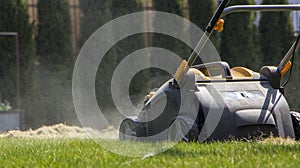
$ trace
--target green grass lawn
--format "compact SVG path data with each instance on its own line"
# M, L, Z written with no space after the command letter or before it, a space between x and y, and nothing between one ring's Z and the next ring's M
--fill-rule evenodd
M102 167L152 167L202 167L291 167L296 168L300 167L300 142L294 143L285 143L283 144L271 142L260 142L256 141L244 142L239 142L235 141L229 142L197 143L179 143L174 147L160 154L143 159L141 158L134 158L117 155L106 150L93 140L85 139L45 139L23 138L0 138L0 167ZM116 141L115 143L120 143Z

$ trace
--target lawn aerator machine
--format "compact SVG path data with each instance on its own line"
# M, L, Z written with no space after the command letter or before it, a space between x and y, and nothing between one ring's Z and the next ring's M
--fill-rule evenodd
M263 66L259 72L255 72L245 67L236 67L230 68L228 63L220 61L207 63L198 65L193 65L198 55L203 49L214 29L222 31L224 22L221 18L230 13L237 12L262 11L285 11L300 10L300 5L242 5L226 7L230 0L223 0L210 21L204 33L193 52L187 61L182 61L174 77L161 86L156 92L152 92L146 96L144 106L138 116L124 118L120 126L119 133L120 140L157 141L171 140L172 141L187 141L222 140L230 138L238 138L266 137L271 135L285 138L289 137L299 139L300 137L300 114L297 112L292 112L284 96L285 77L291 72L292 65L296 50L300 47L299 36L281 61L278 66Z

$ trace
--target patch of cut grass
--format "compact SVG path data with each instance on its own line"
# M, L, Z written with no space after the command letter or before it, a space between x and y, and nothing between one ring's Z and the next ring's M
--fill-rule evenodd
M45 139L23 138L0 138L0 166L3 167L99 167L103 168L108 167L147 167L151 168L160 167L246 167L299 167L300 163L300 142L288 143L275 143L271 141L264 142L256 141L243 142L237 141L202 143L179 143L172 148L160 154L142 159L123 156L113 153L105 149L93 140L87 139ZM133 149L136 145L131 142L123 142L123 144L117 141L106 143L114 143L120 147L124 146L125 150L131 151L134 150L146 150L144 149ZM126 143L131 143L132 147L128 148ZM149 144L145 144L145 149Z

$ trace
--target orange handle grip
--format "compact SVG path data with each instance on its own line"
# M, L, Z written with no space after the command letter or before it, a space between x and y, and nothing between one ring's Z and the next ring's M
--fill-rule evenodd
M284 76L291 67L292 65L291 61L289 61L284 67L280 73L281 73L281 76Z

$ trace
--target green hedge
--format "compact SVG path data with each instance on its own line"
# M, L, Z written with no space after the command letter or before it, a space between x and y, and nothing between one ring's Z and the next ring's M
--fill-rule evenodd
M130 54L135 51L142 48L146 47L146 40L144 34L137 34L130 37L123 39L119 42L113 47L116 51L116 55L115 60L118 65L121 61L123 59ZM141 0L127 0L126 3L122 0L112 0L112 4L110 8L112 15L114 19L127 14L131 14L131 13L143 11L143 8ZM144 71L139 74L135 81L131 81L131 85L129 91L130 94L133 101L134 102L144 99L141 97L135 98L137 97L133 95L143 94L143 97L148 92L147 80L148 76L148 71ZM116 31L119 31L119 27L112 28ZM136 25L142 27L145 25Z
M179 40L169 36L158 34L154 34L152 38L152 45L156 47L160 47L171 51L175 53L184 59L187 59L191 51L189 48L180 41ZM174 14L183 17L183 11L182 0L153 0L153 9L157 11L160 11ZM177 32L180 33L185 33L184 30L183 23L181 32ZM154 17L153 21L155 25L155 23L157 19ZM172 29L172 27L169 28Z
M230 14L225 17L225 23L224 30L221 34L221 42L220 51L222 59L229 62L231 66L244 66L258 71L261 64L261 59L260 61L258 46L256 41L257 37L256 28L254 24L254 13L236 13L234 14ZM231 1L230 5L238 5L240 4L245 5L254 4L254 0L235 0Z
M32 111L32 107L33 95L35 91L33 88L33 80L32 76L33 74L34 52L33 29L33 25L29 21L29 16L27 12L27 7L23 0L4 0L0 2L0 32L16 32L19 34L20 54L20 76L21 102L21 108L25 111L26 115ZM16 107L16 64L15 41L15 37L8 37L0 36L0 98L3 102L5 100L9 101L13 109L17 108Z
M204 1L198 0L190 0L188 1L189 7L189 17L190 21L197 25L200 29L204 32L207 25L214 13L216 9L217 5L216 0L208 0ZM219 47L220 39L219 35L220 34L215 32L211 35L210 39L214 45L218 50ZM191 36L193 36L192 33Z
M289 13L290 12L261 12L261 18L259 23L260 41L261 50L263 57L263 62L268 65L277 65L280 61L283 56L291 45L293 41L293 28ZM287 4L289 0L264 0L262 4Z
M49 65L49 68L56 65L69 63L72 59L73 56L72 39L71 23L69 2L66 0L39 0L37 5L38 11L38 33L36 38L37 54L40 58L41 62L45 65Z
M80 9L82 13L82 16L80 21L80 25L81 29L80 30L79 47L82 47L86 40L88 39L90 35L104 24L112 19L111 12L110 13L111 0L80 0L79 3Z
M75 58L73 54L71 23L69 0L39 0L37 5L38 9L38 20L36 42L36 47L38 59L38 63L36 67L35 76L35 84L37 87L38 94L36 95L35 110L35 116L40 120L34 120L33 126L38 126L44 124L48 125L62 122L70 124L77 123L77 117L73 108L72 93L72 72Z

